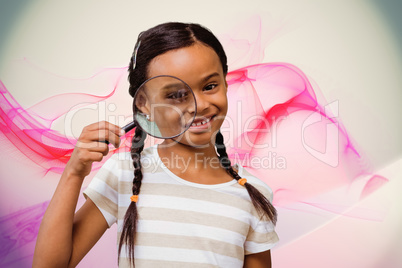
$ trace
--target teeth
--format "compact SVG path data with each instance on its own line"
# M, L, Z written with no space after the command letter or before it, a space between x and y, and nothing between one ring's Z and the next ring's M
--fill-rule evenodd
M212 119L210 118L207 119L201 122L196 123L192 123L191 127L192 126L198 126L203 125L207 123Z

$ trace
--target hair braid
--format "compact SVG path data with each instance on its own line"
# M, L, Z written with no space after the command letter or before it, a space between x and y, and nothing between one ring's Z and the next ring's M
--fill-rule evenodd
M129 206L125 215L124 220L122 232L120 238L118 253L119 258L123 244L126 244L128 247L128 257L135 268L134 257L134 244L136 231L137 219L138 216L136 202L131 202ZM134 176L132 190L132 195L137 195L139 194L143 176L141 168L141 153L144 147L144 141L146 137L146 133L142 131L141 127L136 127L135 131L135 135L133 136L131 148L131 157L133 161L134 171Z
M277 211L268 199L257 189L252 185L246 181L245 186L248 192L254 207L255 207L259 214L262 216L266 215L274 224L276 224L277 218ZM220 131L216 134L216 139L215 143L217 150L219 158L221 164L225 169L233 178L237 180L241 179L241 178L231 165L231 163L227 154L223 136Z

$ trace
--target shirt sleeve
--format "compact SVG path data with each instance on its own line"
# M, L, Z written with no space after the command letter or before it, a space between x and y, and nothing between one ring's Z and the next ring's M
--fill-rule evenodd
M275 225L266 217L262 217L255 226L250 227L250 229L246 239L245 246L245 255L247 255L262 252L269 250L275 246L279 242L279 238L275 230ZM272 204L273 196L272 190L263 182L263 188L261 184L255 185L258 190L267 197Z
M115 154L106 161L99 170L87 187L83 192L84 198L90 198L95 204L99 209L107 221L109 228L117 221L118 205L118 166L116 154Z

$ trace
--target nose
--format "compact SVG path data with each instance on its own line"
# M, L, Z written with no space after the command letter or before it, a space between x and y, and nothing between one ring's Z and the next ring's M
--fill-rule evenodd
M189 112L193 114L195 111L196 113L197 114L202 114L206 112L204 111L208 109L210 104L207 98L203 93L195 92L194 93L194 94L196 105L195 104L191 109L190 107ZM196 106L196 110L195 107L195 105Z

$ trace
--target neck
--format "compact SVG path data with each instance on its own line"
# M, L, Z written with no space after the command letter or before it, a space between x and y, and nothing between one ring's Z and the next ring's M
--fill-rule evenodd
M179 154L183 156L192 156L196 154L203 154L206 156L217 156L215 149L215 144L212 142L202 145L189 145L181 142L174 139L168 139L161 143L159 147L161 151L162 150L172 152L175 154Z
M208 169L213 168L219 168L218 164L212 165L212 161L219 162L217 154L215 149L215 145L212 143L200 146L194 146L188 145L171 139L163 141L158 147L158 150L160 157L169 162L170 166L174 169L181 169L185 168L186 171L193 171L202 167L204 167ZM180 163L176 166L175 163ZM181 162L184 165L180 165Z

